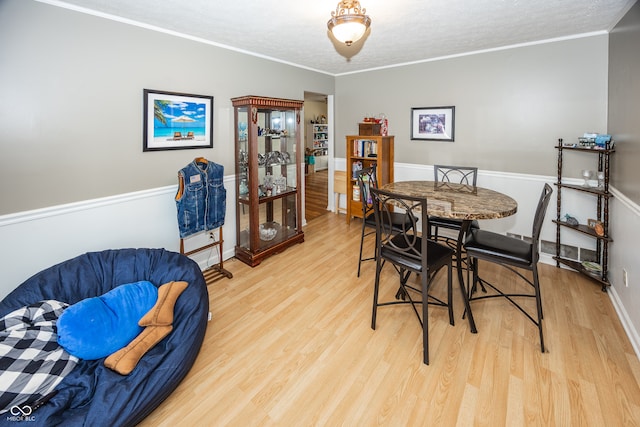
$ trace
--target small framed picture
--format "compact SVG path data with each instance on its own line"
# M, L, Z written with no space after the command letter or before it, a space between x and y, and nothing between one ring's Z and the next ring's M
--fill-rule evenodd
M411 140L429 140L453 142L455 129L455 106L448 106L446 107L424 107L411 109Z
M595 231L595 233L599 236L604 236L604 226L602 222L594 219L588 219L587 222L587 226Z
M143 96L144 111L143 122L143 151L154 151L205 148L213 148L213 97L209 96L160 91L144 89Z

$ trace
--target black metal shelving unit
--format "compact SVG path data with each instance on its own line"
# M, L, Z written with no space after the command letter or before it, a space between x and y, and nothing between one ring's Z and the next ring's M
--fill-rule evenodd
M554 257L558 268L562 264L571 268L601 284L602 290L606 291L610 284L608 277L608 262L609 244L613 241L609 233L609 201L612 196L609 191L610 155L614 153L613 143L608 143L602 148L594 146L590 147L563 144L563 140L559 139L556 149L558 150L557 179L557 216L553 221L556 225L556 253ZM562 182L563 172L563 155L564 151L582 152L597 155L597 171L604 174L603 188L581 186ZM561 219L562 195L564 190L578 191L593 194L596 198L596 219L602 224L603 232L599 233L592 227L586 224L573 225ZM597 262L601 267L601 272L593 272L584 267L581 262L561 256L561 230L569 230L581 233L596 239L596 246Z

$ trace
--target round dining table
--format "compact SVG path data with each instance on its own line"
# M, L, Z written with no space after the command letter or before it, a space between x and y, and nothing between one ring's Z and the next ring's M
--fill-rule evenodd
M509 196L494 190L481 187L455 183L434 181L401 181L389 183L379 187L383 190L402 195L427 198L427 215L462 220L462 226L457 239L456 253L461 254L465 236L473 220L483 220L503 218L513 215L517 212L517 202ZM466 312L469 322L472 333L477 333L475 322L470 308L468 292L464 282L462 262L462 257L457 255L457 272Z

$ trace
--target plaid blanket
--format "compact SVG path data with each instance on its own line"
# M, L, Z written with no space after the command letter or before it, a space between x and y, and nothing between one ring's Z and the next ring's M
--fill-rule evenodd
M49 394L75 366L79 359L67 353L57 342L56 322L61 313L67 308L68 304L53 300L45 300L13 311L0 320L0 414L26 404L36 406L38 400ZM30 407L29 412L34 408Z

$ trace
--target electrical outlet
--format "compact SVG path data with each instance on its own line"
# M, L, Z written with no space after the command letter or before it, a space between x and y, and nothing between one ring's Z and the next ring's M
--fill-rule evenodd
M629 286L628 279L628 275L627 270L623 268L622 273L623 271L623 283L625 287L627 287Z

